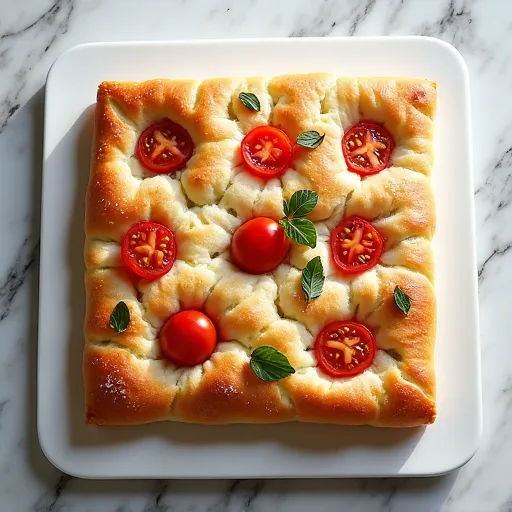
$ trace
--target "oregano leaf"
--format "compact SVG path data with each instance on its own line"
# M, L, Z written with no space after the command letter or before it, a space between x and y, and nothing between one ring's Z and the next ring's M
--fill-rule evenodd
M255 112L260 111L261 106L259 100L255 94L251 93L242 92L240 93L239 94L239 98L243 105L250 110Z
M325 279L323 265L320 256L317 256L310 260L302 272L301 281L301 285L305 295L306 301L307 302L319 297L322 292Z
M397 285L394 290L394 300L398 308L406 315L407 315L410 310L411 306L411 300L409 296Z
M317 238L317 233L314 224L310 221L303 218L293 218L289 219L285 218L280 220L279 223L283 228L287 237L299 244L308 246L312 248L316 248Z
M294 193L288 202L287 207L288 213L285 212L285 216L295 218L304 217L310 213L317 205L319 198L317 193L311 190L299 190Z
M313 149L317 148L324 141L325 134L321 135L316 131L307 131L302 133L297 137L296 142L299 145L306 148Z
M114 329L119 333L123 332L127 329L130 322L130 313L128 308L125 302L119 301L115 307L110 316L109 326Z
M273 382L284 378L296 372L295 370L291 365L285 355L284 355L272 346L265 345L257 348L252 352L250 360L250 366L255 375L260 379L267 382Z

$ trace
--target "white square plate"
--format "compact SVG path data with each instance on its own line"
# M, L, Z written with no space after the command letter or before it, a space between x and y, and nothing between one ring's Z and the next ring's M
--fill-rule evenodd
M85 478L189 478L332 477L430 475L449 471L465 463L475 452L482 426L480 367L478 333L477 278L474 237L473 186L471 153L468 74L462 57L448 44L429 38L409 37L401 38L336 38L87 44L64 53L51 68L46 85L39 331L38 389L38 429L41 446L49 460L65 472ZM436 123L436 161L432 179L437 203L438 225L435 240L438 329L436 359L438 390L438 418L434 425L418 429L385 429L305 424L203 426L167 422L134 427L97 427L84 425L81 363L83 340L84 292L83 240L84 198L89 169L93 111L97 86L103 80L143 80L157 77L194 78L279 74L322 71L355 76L396 76L429 78L438 82L438 113Z

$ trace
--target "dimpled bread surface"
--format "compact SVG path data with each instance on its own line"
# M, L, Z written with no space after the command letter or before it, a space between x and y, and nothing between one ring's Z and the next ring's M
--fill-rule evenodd
M436 104L436 83L423 79L345 78L324 74L195 80L155 80L139 83L103 82L98 89L91 171L86 200L85 282L87 299L83 364L86 422L100 425L135 424L164 420L209 423L298 421L404 427L433 423L435 416L435 378L433 362L436 318L431 241L435 228L435 207L429 177L433 163L433 122ZM240 224L259 215L277 220L283 217L283 201L302 188L317 191L320 202L308 217L315 225L319 238L315 249L293 243L286 259L274 272L262 275L247 275L231 263L230 240ZM372 366L352 378L332 378L319 370L313 348L316 335L329 322L349 319L365 324L374 333L378 349ZM315 130L326 137L315 150L299 149L283 176L265 181L253 175L242 165L240 142L251 129L268 124L281 128L293 142L301 132ZM129 228L143 219L158 222L174 231L178 254L171 270L158 280L134 282L121 262L121 240ZM194 368L177 367L163 357L158 340L159 330L168 317L184 308L202 310L217 326L219 342L210 359ZM370 221L384 237L384 251L378 264L370 270L351 276L342 275L331 259L329 236L341 219L356 214ZM145 170L134 154L138 139L144 128L167 117L187 129L194 143L194 153L184 169L169 175L157 175ZM340 140L351 125L367 119L382 123L396 140L389 168L363 178L347 169ZM285 354L297 372L275 383L258 380L249 365L251 351L268 344ZM301 269L317 254L322 260L326 278L322 296L306 304L301 287ZM109 316L119 300L127 303L132 321L122 334L109 327ZM411 298L412 308L407 316L395 305L393 291L397 285ZM251 111L240 102L239 92L255 93L261 104L260 112Z

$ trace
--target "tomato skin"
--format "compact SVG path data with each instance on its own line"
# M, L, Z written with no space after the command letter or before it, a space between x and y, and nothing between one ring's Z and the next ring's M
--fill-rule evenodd
M356 173L363 177L377 173L388 167L395 144L394 139L390 132L383 126L371 120L364 120L351 127L344 135L342 141L342 151L349 171ZM364 151L364 147L370 149L359 155L353 154L359 151ZM358 139L361 144L356 143ZM373 152L373 156L369 154Z
M275 221L269 218L263 217L258 217L248 221L238 228L233 236L231 246L231 253L234 263L245 272L253 274L263 274L274 270L285 258L290 246L290 241L286 236L283 228Z
M319 367L323 372L333 377L340 378L352 377L361 373L371 366L375 356L376 350L376 344L374 336L368 328L362 324L351 321L338 321L327 325L320 332L315 341L315 355L317 359ZM344 351L331 348L326 344L330 342L344 347ZM351 362L347 363L344 358L345 356L345 349L351 351ZM358 343L355 339L359 339Z
M260 126L247 133L241 144L241 152L242 158L247 168L255 175L267 179L277 177L286 171L289 166L292 155L292 144L286 133L276 127L268 126Z
M157 174L167 174L183 168L191 157L194 149L194 144L187 130L180 125L168 119L164 120L149 126L142 132L137 142L136 155L138 159L145 168ZM174 154L165 149L157 157L152 157L153 153L165 147L164 144L170 144L176 146L170 151L174 151ZM158 143L157 137L162 142Z
M160 331L159 340L161 349L166 358L178 366L193 366L204 363L209 358L215 349L217 342L217 335L215 327L209 317L199 311L191 310L185 310L177 313L169 318L165 323Z
M121 257L124 265L139 277L148 280L153 280L158 278L170 271L174 263L176 256L176 244L174 235L172 231L163 225L149 221L142 221L133 225L128 231L123 238L121 246ZM141 246L150 246L146 254L137 253L137 248ZM144 265L142 260L146 255L148 259L148 263ZM161 257L161 265L158 264L158 257ZM163 243L166 247L161 247ZM144 233L144 239L141 237ZM163 254L154 254L159 252Z
M383 251L384 239L371 223L360 217L356 216L352 216L345 219L332 231L330 239L331 252L334 262L339 270L345 274L356 274L364 272L374 267L379 261ZM365 264L360 260L361 256L365 260ZM347 228L351 231L349 233L345 232Z

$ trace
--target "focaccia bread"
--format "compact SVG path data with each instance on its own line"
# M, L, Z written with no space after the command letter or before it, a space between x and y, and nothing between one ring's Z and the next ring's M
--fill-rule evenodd
M436 318L431 241L435 228L435 208L429 177L433 163L433 122L436 104L436 83L421 79L346 78L323 74L212 80L153 80L141 83L104 82L98 87L91 171L86 202L85 280L87 299L83 366L86 422L103 425L134 424L164 420L207 423L300 421L404 427L428 424L436 419L434 353ZM292 242L284 260L271 272L250 274L234 264L230 248L234 232L255 216L278 220L285 216L283 201L299 190L316 191L319 203L306 217L314 223L318 238L315 248ZM314 342L325 327L340 320L363 324L375 338L375 353L370 365L357 375L337 377L323 371L318 362ZM202 311L215 325L218 340L212 355L202 365L178 366L164 356L159 339L161 328L172 315L185 310ZM136 279L121 256L121 247L130 228L141 221L153 221L170 230L175 238L175 260L170 271L155 279ZM382 238L382 255L367 271L346 274L332 259L330 240L337 225L354 216L367 220ZM249 171L240 150L243 138L255 128L269 125L282 129L294 146L291 161L282 174L264 179ZM342 143L351 127L366 119L383 127L393 140L387 167L373 174L355 173L347 165ZM150 152L151 139L140 137L147 128L168 118L188 132L192 145L178 147L176 159L191 151L181 169L167 173L156 173L144 166L137 152L141 139ZM260 346L272 346L285 355L296 372L276 381L262 381L250 366L251 353ZM320 256L326 278L321 295L307 302L301 286L302 270L313 257ZM111 314L121 300L128 306L131 321L123 333L110 326ZM311 131L324 135L320 145L310 149L294 145L299 134ZM240 98L240 93L252 93L259 101L259 111L250 110ZM405 313L394 299L397 287L410 299L410 309ZM348 148L360 146L358 138Z

